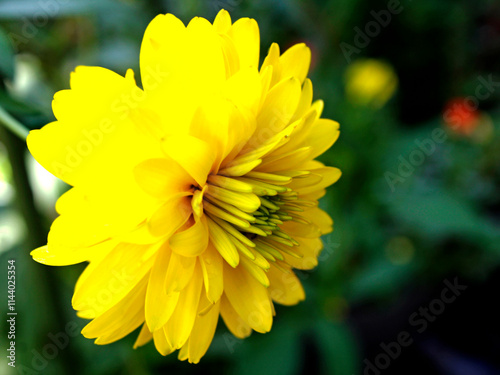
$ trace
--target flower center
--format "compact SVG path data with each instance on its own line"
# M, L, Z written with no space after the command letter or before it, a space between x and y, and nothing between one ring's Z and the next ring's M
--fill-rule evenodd
M284 253L299 258L303 256L295 248L299 245L281 226L288 221L308 223L297 215L303 211L303 206L312 203L300 200L297 193L290 188L286 186L291 180L289 176L256 172L251 172L242 177L231 177L219 175L213 175L209 176L203 198L203 209L208 218L210 234L217 249L224 257L224 251L228 251L227 247L233 246L238 251L254 261L261 256L268 261L274 262L284 260ZM223 231L228 239L225 244L217 243L222 241L213 237L220 236ZM226 247L223 251L218 247Z

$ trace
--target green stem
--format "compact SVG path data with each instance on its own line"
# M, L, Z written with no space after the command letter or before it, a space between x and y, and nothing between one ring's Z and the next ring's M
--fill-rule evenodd
M30 345L35 345L38 349L49 342L46 335L50 332L64 332L67 322L67 315L61 301L61 284L54 273L54 269L43 266L35 265L28 252L47 243L47 232L43 224L43 220L36 206L27 171L26 160L26 145L25 140L18 139L15 135L0 126L0 138L6 149L12 170L12 182L14 187L18 210L25 222L28 234L25 238L25 246L14 253L20 267L24 268L24 277L22 281L26 287L19 296L19 300L30 300L36 308L34 315L26 315L27 319L33 316L33 321L44 325L38 326L38 330L29 334L25 331L31 341L23 353L20 358L24 355L27 361L32 358ZM78 374L79 360L74 350L75 345L69 345L59 357L64 373L69 374ZM3 119L0 114L0 123Z
M22 139L26 140L29 130L19 122L7 112L0 106L0 125L4 126L16 135Z

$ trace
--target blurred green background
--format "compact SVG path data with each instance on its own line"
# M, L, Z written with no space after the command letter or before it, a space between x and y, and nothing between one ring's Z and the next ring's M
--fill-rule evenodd
M51 101L54 92L69 87L69 73L78 65L99 65L124 74L129 67L138 72L140 42L147 24L158 13L172 12L186 23L196 15L212 20L222 7L230 11L232 18L254 17L260 25L263 56L272 42L278 42L282 50L298 42L307 42L313 53L311 72L315 97L325 100L324 116L341 122L341 139L320 159L343 170L343 176L320 202L335 220L335 232L324 237L325 249L316 270L298 273L308 293L306 301L290 309L279 306L271 334L254 333L244 341L231 337L221 320L213 344L198 366L178 361L175 354L162 358L151 344L133 351L135 334L108 346L98 346L73 331L86 323L75 315L70 303L73 287L84 266L46 267L31 261L30 250L45 243L48 229L55 216L54 201L67 187L55 180L31 159L22 140L0 127L0 250L1 374L259 374L423 374L478 375L500 374L500 309L497 301L500 282L500 126L500 5L498 1L412 0L280 0L141 1L137 0L0 0L0 106L28 127L36 129L52 120ZM16 369L7 366L7 260L16 259L17 273ZM442 301L447 281L467 286L453 302ZM398 351L392 343L404 332L411 336L411 344ZM54 347L54 337L59 337L60 347ZM392 358L383 349L392 346Z

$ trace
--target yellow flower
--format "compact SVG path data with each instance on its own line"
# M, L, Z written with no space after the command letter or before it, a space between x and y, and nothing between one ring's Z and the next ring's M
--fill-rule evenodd
M389 99L393 96L398 85L398 79L394 70L389 64L373 59L360 59L350 64L345 73L346 88L345 86L347 99L354 104L364 106L372 107L377 109L383 107Z
M220 11L213 24L202 18L195 18L186 26L171 14L157 16L146 29L140 53L142 89L137 86L131 69L124 77L99 67L78 67L71 77L71 89L57 92L52 106L57 121L31 132L27 141L30 151L45 168L73 187L56 202L58 216L51 226L47 245L33 251L32 257L40 263L59 266L90 262L76 284L72 303L80 317L93 320L81 331L86 338L95 338L96 344L106 344L120 339L142 325L135 347L143 345L152 339L158 351L165 356L180 348L179 359L197 363L207 350L213 337L220 314L230 331L239 338L247 337L254 330L263 334L271 329L275 303L292 306L305 298L303 289L292 268L309 269L317 265L317 257L322 248L321 235L332 230L332 220L316 205L326 188L340 178L340 171L313 160L331 146L339 135L337 122L321 118L323 101L312 102L312 83L306 78L310 61L310 50L303 44L295 45L280 55L279 47L274 43L259 70L259 30L255 20L244 18L232 24L228 12Z

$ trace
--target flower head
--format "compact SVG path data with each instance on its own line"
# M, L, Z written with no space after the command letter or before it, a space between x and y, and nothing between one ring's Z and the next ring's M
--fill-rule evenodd
M460 135L470 136L473 133L480 123L480 112L470 104L466 98L452 98L446 104L443 113L443 117L445 121L445 125L453 132Z
M383 107L394 94L398 85L398 78L392 66L382 61L371 59L359 59L350 64L345 73L345 79L346 85L345 87L347 99L352 103L359 106L365 106L377 109Z
M337 122L321 118L323 101L312 102L312 82L306 78L310 61L310 50L303 44L295 45L282 54L274 43L259 70L259 30L255 20L245 18L232 23L227 11L220 11L213 24L202 18L195 18L186 26L171 14L157 16L146 29L140 56L142 89L138 87L130 70L123 77L105 69L96 67L78 67L71 77L71 89L58 92L54 97L53 108L57 121L31 132L27 140L30 151L44 167L73 187L56 202L58 217L51 226L47 245L33 251L32 256L38 262L50 265L67 265L88 261L88 265L77 282L72 302L80 317L92 320L81 332L99 344L114 342L142 326L135 345L140 346L153 339L157 350L164 356L180 348L179 357L197 363L210 346L220 314L231 332L242 339L253 331L264 333L270 331L274 313L273 302L292 306L305 298L301 284L292 269L309 269L314 267L322 247L320 236L332 230L331 218L317 206L317 201L340 176L340 171L314 160L334 143L339 134Z

